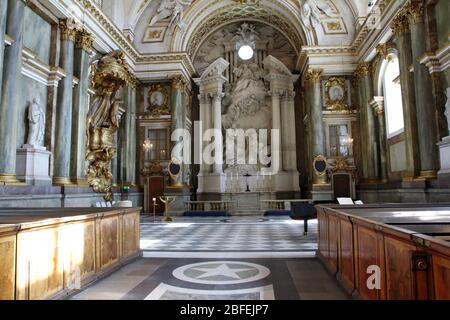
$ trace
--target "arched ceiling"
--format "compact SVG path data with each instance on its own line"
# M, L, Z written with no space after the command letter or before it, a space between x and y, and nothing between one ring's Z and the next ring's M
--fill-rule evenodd
M334 14L332 18L322 13L320 25L312 30L305 26L301 16L301 5L307 0L195 0L184 10L183 21L185 25L183 29L177 27L173 32L164 28L164 23L150 28L149 23L159 7L161 0L110 0L104 2L106 7L116 7L121 9L114 10L110 8L106 10L119 27L132 39L139 52L144 53L185 52L194 55L199 46L215 31L228 24L238 21L251 21L269 24L284 34L298 52L302 45L311 46L350 45L355 37L358 22L367 15L368 0L319 0L329 4Z

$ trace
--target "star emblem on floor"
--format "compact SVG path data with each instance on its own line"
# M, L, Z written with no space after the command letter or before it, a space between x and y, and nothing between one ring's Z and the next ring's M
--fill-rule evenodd
M228 278L237 280L241 280L242 279L240 275L237 273L248 271L252 271L255 269L253 268L232 268L227 264L220 264L219 266L210 268L192 268L191 270L199 271L204 273L202 275L195 277L198 279L204 279L213 277L218 276L222 276Z

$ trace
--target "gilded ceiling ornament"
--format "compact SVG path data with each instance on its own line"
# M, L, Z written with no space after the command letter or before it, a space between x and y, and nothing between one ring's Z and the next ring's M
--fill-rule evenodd
M168 91L166 87L159 84L155 84L150 87L149 92L149 112L148 116L154 117L158 117L162 115L170 115L169 104L169 96Z
M258 5L260 4L260 0L235 0L233 1L242 5Z
M331 77L325 84L325 104L328 111L348 111L349 107L346 101L348 94L348 88L347 90L345 79L343 78Z
M131 77L125 59L124 53L120 51L114 51L96 60L92 66L92 79L95 95L92 101L87 117L87 151L86 158L89 162L89 166L87 170L87 179L89 184L95 192L101 193L105 193L104 199L111 202L113 198L112 189L112 183L111 162L116 153L116 147L113 142L113 138L118 129L121 115L119 98L120 90L123 86L127 85Z

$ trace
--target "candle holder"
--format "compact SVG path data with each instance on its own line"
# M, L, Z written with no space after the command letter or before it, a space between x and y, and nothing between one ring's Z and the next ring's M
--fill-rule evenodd
M246 177L246 181L247 187L246 192L251 192L249 182L249 178L253 176L248 173L245 175L243 176Z
M155 198L151 199L153 200L153 223L157 222L156 221L156 213L157 199Z

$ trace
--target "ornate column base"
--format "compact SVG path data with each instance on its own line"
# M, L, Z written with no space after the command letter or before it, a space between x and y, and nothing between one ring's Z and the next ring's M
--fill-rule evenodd
M9 185L23 185L24 183L18 180L15 174L0 174L0 184Z
M75 179L71 179L72 183L72 184L77 185L77 186L82 188L86 188L90 187L88 182L87 179L83 178L73 178Z
M53 185L62 187L67 186L74 186L74 182L70 178L66 177L53 177Z
M432 180L437 179L437 170L428 170L426 171L421 171L419 176L418 179Z

